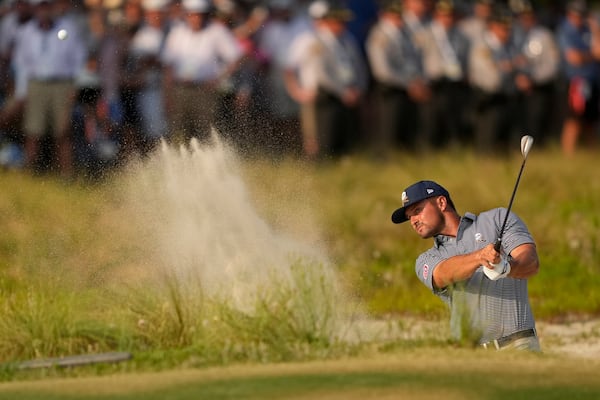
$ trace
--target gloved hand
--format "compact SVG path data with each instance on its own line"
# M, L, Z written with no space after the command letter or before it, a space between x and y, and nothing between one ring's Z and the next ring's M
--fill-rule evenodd
M483 265L483 272L489 279L494 281L500 279L504 278L511 272L511 267L507 257L502 255L499 263L495 264L490 263L487 265Z

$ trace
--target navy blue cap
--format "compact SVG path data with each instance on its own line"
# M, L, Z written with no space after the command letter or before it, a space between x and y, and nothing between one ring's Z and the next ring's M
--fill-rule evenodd
M449 203L453 205L447 190L435 182L423 180L416 183L406 188L402 193L402 200L403 206L392 213L392 222L398 224L407 221L408 219L405 214L406 208L428 198L439 196L445 196Z

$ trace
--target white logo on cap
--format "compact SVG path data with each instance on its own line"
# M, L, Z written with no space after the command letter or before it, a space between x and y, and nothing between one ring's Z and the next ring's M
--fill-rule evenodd
M428 194L430 194L434 192L434 189L428 189L426 190Z
M405 191L403 192L402 192L401 196L403 206L404 205L406 205L409 201L408 197Z

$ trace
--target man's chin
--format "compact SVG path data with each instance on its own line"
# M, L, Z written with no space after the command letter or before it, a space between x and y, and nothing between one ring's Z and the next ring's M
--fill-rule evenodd
M425 239L428 239L432 237L433 237L431 231L423 229L419 229L418 231L417 229L417 233L421 238Z

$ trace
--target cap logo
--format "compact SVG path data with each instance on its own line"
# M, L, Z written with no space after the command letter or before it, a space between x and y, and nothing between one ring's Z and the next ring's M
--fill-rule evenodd
M406 191L402 192L401 197L403 206L407 204L410 200L409 199L406 192L404 192Z
M434 192L434 189L426 189L428 195L429 194L430 194Z

